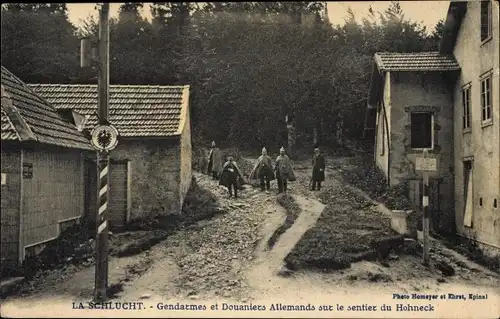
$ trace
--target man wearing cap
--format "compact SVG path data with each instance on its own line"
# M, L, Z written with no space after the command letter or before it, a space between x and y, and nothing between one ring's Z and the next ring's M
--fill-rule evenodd
M208 163L207 174L211 174L213 179L216 180L219 178L222 171L222 165L223 165L221 152L220 151L218 147L217 149L215 142L213 141L212 143L212 147L209 154Z
M285 153L285 149L281 146L280 154L277 158L275 164L276 177L278 182L279 193L286 192L287 190L287 181L295 181L296 179L293 168L291 164L291 160L289 158Z
M274 179L274 174L272 166L272 159L267 155L267 151L265 147L262 150L262 155L258 158L257 162L249 176L249 179L260 179L260 183L261 191L270 190L270 181Z
M313 167L312 178L312 191L315 191L317 185L318 192L321 188L321 182L325 180L325 166L326 166L324 157L320 154L320 150L319 148L315 148L313 157L312 162Z
M228 155L228 160L224 163L219 184L224 186L228 188L229 193L229 197L232 197L233 192L232 191L234 188L234 197L237 198L238 196L238 178L242 178L240 171L236 163L233 159L233 155Z

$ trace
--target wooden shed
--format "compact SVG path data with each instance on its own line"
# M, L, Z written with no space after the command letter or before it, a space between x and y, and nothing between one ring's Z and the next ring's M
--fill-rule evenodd
M1 241L1 259L2 273L10 269L19 267L27 256L35 255L50 241L56 239L65 228L77 222L84 212L84 197L85 187L83 158L84 154L92 150L90 143L74 125L64 120L57 110L48 103L2 65L1 70Z
M152 218L160 215L177 214L181 213L183 202L191 183L192 176L191 159L191 133L189 107L189 86L110 85L109 112L109 122L118 129L120 136L117 148L111 152L108 215L111 230L121 230L130 220ZM75 111L88 117L85 127L89 131L97 125L98 85L33 84L29 86L59 110ZM96 176L91 170L94 166L90 164L88 173L90 177ZM89 198L96 198L92 193Z

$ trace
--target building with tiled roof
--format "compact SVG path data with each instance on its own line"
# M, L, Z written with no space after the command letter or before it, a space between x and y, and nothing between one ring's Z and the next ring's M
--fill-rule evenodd
M18 268L21 263L36 250L59 236L61 230L76 222L84 213L84 195L85 191L84 166L84 156L94 149L89 142L73 123L67 120L51 105L11 72L2 66L1 71L1 174L2 178L1 193L1 224L2 240L1 245L2 273Z
M110 154L112 161L110 165L110 197L108 205L108 220L112 229L120 229L133 219L180 212L191 181L191 134L189 108L189 86L135 85L109 85L109 123L116 127L119 133L119 144ZM67 114L71 119L71 111L85 117L83 130L88 134L98 123L98 85L42 84L30 84L31 88L61 112Z
M430 212L431 228L437 232L460 235L458 237L474 241L487 255L500 256L500 52L499 1L486 0L482 1L452 1L449 6L439 52L406 53L382 52L374 55L365 122L365 134L372 132L374 139L374 160L385 176L389 185L394 186L405 183L415 209L421 211L425 202ZM422 196L422 173L417 165L417 158L422 157L424 149L437 165L430 174L429 195L425 201Z
M122 137L164 137L180 135L180 129L183 124L183 108L187 107L189 86L131 85L110 85L109 94L109 120L117 129ZM98 102L98 85L43 84L33 84L29 86L58 109L71 109L89 117L86 123L86 128L94 128L98 122L96 113Z
M15 135L17 141L34 141L45 144L71 148L87 149L88 150L92 149L90 144L86 138L78 131L74 125L63 119L56 109L36 93L12 73L2 66L1 70L2 100L2 140L6 139L13 140ZM6 123L10 122L10 128ZM4 134L4 122L6 130ZM11 131L16 131L16 135Z
M397 71L401 72L418 71L425 71L429 72L434 71L447 71L460 70L460 67L454 57L451 55L442 54L438 52L401 53L391 52L378 52L380 53L375 53L374 58L376 64L379 71Z

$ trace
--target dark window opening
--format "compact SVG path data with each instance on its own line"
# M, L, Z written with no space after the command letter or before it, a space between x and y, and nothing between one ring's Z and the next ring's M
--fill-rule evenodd
M432 112L416 112L411 114L411 147L419 149L429 149L433 147L433 143L432 138L433 138L432 129Z
M491 37L492 24L491 13L491 1L487 0L483 0L485 1L481 1L481 41L483 41Z
M471 124L470 103L470 87L468 88L463 89L462 93L463 113L463 129L465 129L470 128Z
M498 207L497 204L498 206L497 201L497 200L496 197L493 201L493 207L496 208Z
M479 199L479 204L482 208L483 202L483 200L481 196Z

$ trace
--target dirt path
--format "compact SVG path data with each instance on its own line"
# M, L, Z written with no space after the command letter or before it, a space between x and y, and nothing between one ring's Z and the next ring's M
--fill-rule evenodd
M275 301L300 302L304 303L325 300L325 296L356 296L363 292L372 294L389 295L396 292L439 292L444 290L468 292L478 291L498 291L500 277L470 262L455 276L443 279L441 275L430 273L415 256L403 256L386 266L373 262L361 262L352 264L351 268L331 273L297 272L288 277L278 274L285 257L308 229L315 224L325 205L318 201L318 192L311 192L308 188L310 169L308 163L296 163L297 181L290 184L290 192L302 208L301 213L291 228L281 235L273 249L267 251L266 243L271 234L283 223L285 216L284 209L277 203L275 192L266 193L250 187L242 191L239 199L227 199L227 191L207 176L195 173L199 185L217 195L220 205L227 213L180 231L138 256L117 259L110 264L110 282L126 278L122 292L117 295L115 301L147 300L151 302L163 300L223 301L251 303ZM78 300L87 301L91 298L93 282L93 267L79 271L59 283L42 288L29 297L6 301L2 305L4 310L15 306L20 312L29 300L29 306L59 303L63 300ZM327 180L323 188L342 186L342 182L336 177L335 164L327 168ZM435 246L433 253L453 255L440 246ZM231 312L227 312L225 316L231 317ZM274 181L271 188L277 188Z
M170 246L169 250L185 251L179 255L187 254L191 266L187 269L191 277L186 276L186 269L179 267L179 257L171 256L164 258L129 288L125 289L126 293L121 296L124 300L142 295L160 286L150 297L175 298L185 297L195 300L212 300L216 298L248 302L260 300L310 300L312 296L322 297L326 294L358 294L361 290L381 293L431 291L438 292L444 289L469 290L481 287L482 291L496 288L500 282L499 276L471 262L465 267L460 269L460 273L456 276L444 279L440 274L430 273L415 256L400 256L398 260L392 261L389 266L373 262L361 262L353 264L350 269L326 274L306 271L301 271L288 278L278 274L284 258L307 230L314 225L324 207L317 199L318 192L311 192L308 188L310 166L305 162L295 164L298 180L290 185L290 192L303 210L291 228L282 234L272 250L267 250L265 244L273 232L283 223L285 216L284 210L276 201L275 193L267 194L251 188L241 192L242 196L239 200L227 199L226 190L217 186L204 175L197 175L201 185L212 190L219 196L221 207L231 212L220 220L215 220L205 223L195 230L189 230L168 239L163 246ZM230 236L248 236L246 240L252 244L239 254L234 254L232 244L226 242ZM343 186L334 169L330 167L324 188ZM433 249L434 255L444 255L453 258L452 253L436 243ZM215 260L210 254L222 246L230 258L222 258L222 251ZM195 249L185 249L199 238L203 243ZM155 283L160 271L171 274ZM152 250L152 255L161 255L154 252L159 247ZM227 225L233 225L228 234ZM204 269L212 269L207 274ZM212 234L208 237L203 233ZM170 283L168 277L173 277Z
M294 198L301 208L302 212L291 227L282 235L272 249L268 250L266 245L261 245L256 249L256 261L246 272L246 279L251 289L251 298L260 298L271 290L275 292L283 286L284 287L282 278L278 275L284 265L284 259L306 231L315 224L324 208L324 205L314 200L307 199L301 196L295 195ZM266 227L262 243L265 244L275 229L281 225L282 221L270 218L275 227ZM285 216L284 208L279 207L275 208L280 211L280 215Z

